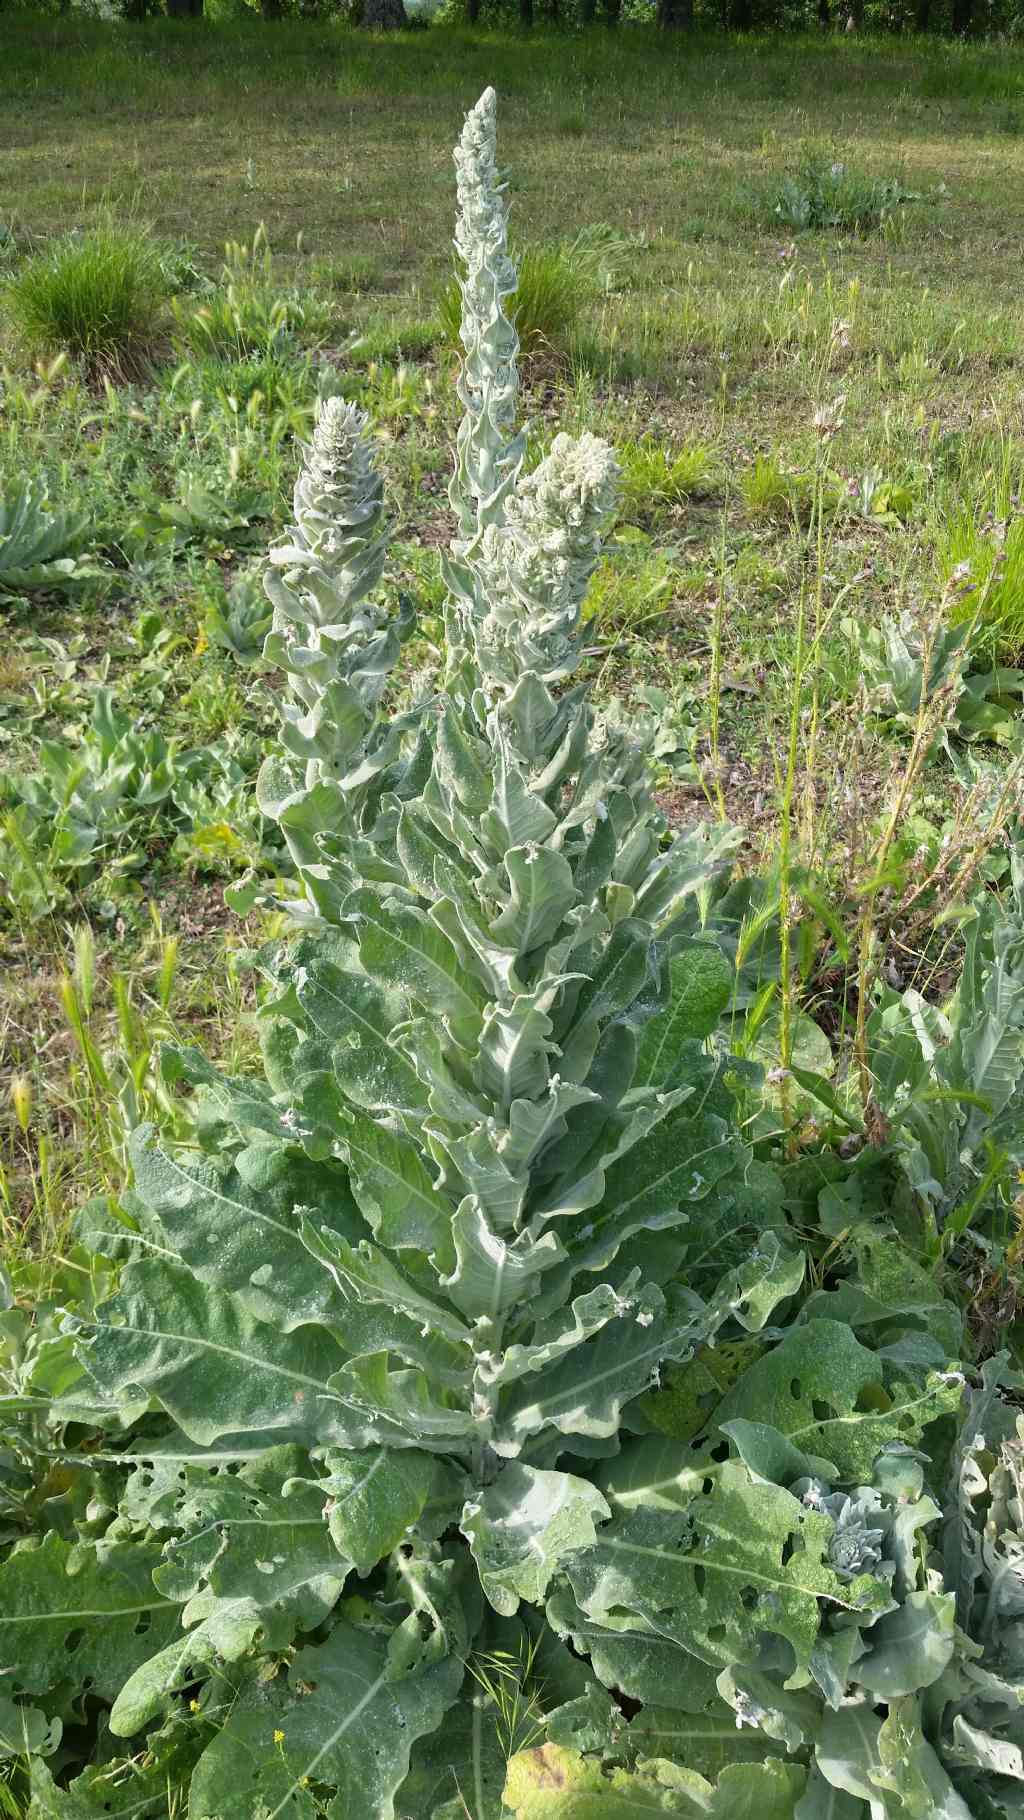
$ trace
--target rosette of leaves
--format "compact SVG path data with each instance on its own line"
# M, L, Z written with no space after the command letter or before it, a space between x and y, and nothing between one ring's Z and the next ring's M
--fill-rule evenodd
M223 1077L198 1054L171 1054L167 1074L200 1089L194 1146L176 1149L136 1134L132 1192L93 1219L89 1245L120 1271L116 1293L69 1316L53 1350L19 1375L8 1416L60 1437L61 1508L22 1536L0 1572L0 1660L10 1665L11 1735L28 1739L37 1812L136 1812L186 1797L190 1820L446 1820L601 1814L771 1811L792 1817L806 1792L817 1721L863 1656L903 1645L882 1629L921 1588L878 1457L894 1440L911 1447L959 1395L959 1385L877 1361L840 1323L823 1318L789 1342L770 1327L802 1286L804 1255L788 1248L770 1172L750 1163L722 1063L706 1047L731 990L731 969L713 944L680 930L719 862L712 843L670 841L628 730L597 718L580 683L580 602L614 498L614 459L594 437L560 438L530 473L514 428L515 361L503 198L494 177L494 95L472 111L458 151L465 357L455 489L459 527L449 567L451 647L443 697L391 716L385 692L409 614L391 619L371 598L383 564L383 497L365 421L337 400L323 407L296 492L294 529L271 557L268 656L288 678L280 751L265 763L258 788L294 859L297 938L270 954L264 1080ZM642 1402L663 1369L714 1341L758 1350L698 1445L650 1436ZM724 1745L760 1698L757 1750ZM622 1753L624 1697L646 1703ZM754 1221L757 1239L728 1252L723 1233ZM495 1700L493 1663L520 1665Z
M34 771L13 773L0 781L0 800L8 811L0 828L0 867L8 896L22 917L33 921L49 913L71 884L84 885L110 862L125 870L143 867L153 837L175 836L186 845L186 856L201 864L218 857L250 859L261 851L262 830L251 800L251 774L229 742L183 751L154 727L140 729L119 707L109 687L96 690L89 722L77 744L46 740L39 742Z
M81 515L49 511L45 492L32 480L23 480L0 497L0 595L59 590L80 582L98 573L96 567L83 560L80 553L86 540L87 520Z
M233 581L229 589L220 591L211 598L203 617L203 634L208 645L229 654L243 667L258 665L262 659L265 640L271 626L272 614L262 582L262 573L258 570L241 572Z
M1006 745L1020 744L1020 701L1024 690L1024 671L1000 665L975 670L977 654L972 648L972 621L940 628L932 639L924 638L909 614L884 617L881 627L866 628L852 618L842 621L843 631L856 656L866 703L872 713L913 734L924 711L933 716L935 741L949 749L949 740L989 740Z

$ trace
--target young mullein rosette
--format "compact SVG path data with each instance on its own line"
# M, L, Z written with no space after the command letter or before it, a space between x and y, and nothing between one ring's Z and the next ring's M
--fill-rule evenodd
M371 600L383 572L387 539L383 486L364 413L334 396L323 402L294 492L294 522L282 542L271 549L264 587L275 612L263 655L287 674L290 697L282 708L281 755L266 760L259 777L258 796L262 811L280 824L304 888L304 900L291 906L297 915L336 921L350 871L346 853L372 836L380 802L411 720L397 717L382 725L378 712L381 695L413 619L407 605L394 617Z

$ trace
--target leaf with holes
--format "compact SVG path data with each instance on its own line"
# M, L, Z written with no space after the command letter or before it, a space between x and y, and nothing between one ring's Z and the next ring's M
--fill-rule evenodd
M755 1481L739 1463L709 1468L679 1492L673 1509L641 1507L617 1517L603 1529L593 1545L569 1557L564 1567L579 1606L595 1621L625 1613L710 1664L722 1667L756 1662L764 1634L785 1639L792 1651L791 1686L806 1684L826 1602L839 1609L869 1615L889 1605L888 1587L866 1575L844 1582L829 1564L828 1549L833 1527L831 1518L809 1509L787 1491Z
M112 1702L128 1674L164 1644L177 1628L180 1608L157 1591L152 1576L161 1556L158 1546L113 1542L70 1544L51 1532L37 1548L18 1551L0 1566L0 1660L13 1671L7 1686L13 1694L40 1695L66 1687L68 1712L89 1694Z
M271 1681L254 1684L235 1701L223 1727L200 1760L191 1783L190 1820L278 1820L312 1820L322 1808L311 1790L314 1784L335 1789L328 1811L334 1820L366 1815L368 1820L396 1820L395 1796L408 1771L410 1750L419 1737L436 1729L457 1695L464 1666L454 1657L419 1674L391 1677L386 1638L340 1622L325 1643L299 1650L288 1669Z

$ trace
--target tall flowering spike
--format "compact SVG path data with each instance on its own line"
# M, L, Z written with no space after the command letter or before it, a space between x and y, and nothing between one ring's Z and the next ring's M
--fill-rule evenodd
M458 518L455 558L465 557L486 525L502 522L504 497L520 468L523 440L516 432L518 336L505 305L517 288L517 275L507 247L507 205L496 167L496 96L489 87L468 115L454 155L459 209L454 241L462 266L458 279L463 303L461 332L464 354L457 390L465 411L457 437L457 461L449 496Z
M481 679L488 693L501 685L511 690L523 675L533 671L545 684L562 680L574 671L580 660L579 614L588 583L600 553L602 532L614 507L618 466L610 446L588 433L577 440L561 433L536 469L521 478L507 500L505 525L485 530L477 563L483 612L474 624L474 640Z
M282 706L281 742L287 757L269 759L260 773L259 800L264 813L280 823L316 915L335 917L352 875L345 856L328 863L322 838L358 838L373 825L385 779L390 776L407 723L378 721L378 703L412 620L406 610L394 618L369 599L384 568L387 532L383 490L365 414L338 397L323 402L294 492L294 522L280 544L270 550L265 589L275 611L264 655L286 672L291 699Z
M339 398L324 401L294 491L294 523L280 545L270 550L265 587L275 610L265 654L288 672L293 692L305 710L315 706L326 685L340 676L356 677L361 697L375 702L385 674L374 664L365 674L358 663L379 631L383 616L379 609L360 606L380 580L386 549L383 485L376 468L365 414Z

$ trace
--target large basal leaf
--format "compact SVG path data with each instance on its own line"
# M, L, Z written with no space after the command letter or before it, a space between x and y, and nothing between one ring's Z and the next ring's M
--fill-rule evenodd
M418 1674L392 1679L386 1637L340 1622L324 1644L299 1650L288 1671L269 1683L251 1685L232 1706L222 1731L201 1758L192 1780L189 1820L310 1820L326 1812L332 1820L396 1820L395 1796L408 1771L410 1750L419 1737L438 1729L463 1677L463 1664L454 1658ZM336 1791L325 1808L313 1797L313 1784Z
M755 1662L765 1633L785 1639L792 1649L793 1672L788 1685L806 1684L821 1622L821 1600L864 1614L884 1610L890 1600L887 1586L864 1575L844 1582L827 1563L832 1519L811 1510L785 1490L753 1481L744 1467L730 1462L717 1469L710 1463L700 1482L678 1490L676 1509L639 1508L608 1523L592 1547L569 1558L564 1565L578 1603L595 1621L628 1613L713 1666Z
M181 1603L181 1622L185 1632L126 1679L110 1718L114 1733L129 1737L165 1708L171 1696L197 1672L219 1661L235 1661L245 1656L257 1640L268 1651L288 1648L297 1630L312 1631L332 1612L353 1562L338 1550L325 1522L325 1492L322 1486L294 1479L282 1486L282 1475L302 1461L297 1449L273 1450L236 1474L186 1471L186 1486L174 1512L180 1533L167 1542L153 1579L160 1593Z
M197 1278L238 1295L239 1300L255 1315L287 1332L300 1325L327 1321L340 1302L331 1277L314 1260L298 1234L302 1221L315 1206L318 1220L336 1234L354 1243L366 1232L343 1173L265 1144L242 1151L225 1172L204 1159L183 1160L140 1140L132 1145L136 1192L158 1219L174 1250Z
M932 1374L924 1386L900 1381L887 1388L876 1356L860 1344L847 1327L837 1322L818 1319L792 1330L775 1350L756 1361L724 1397L714 1413L715 1429L738 1417L771 1425L800 1449L835 1461L841 1480L869 1484L876 1456L891 1442L914 1445L930 1422L958 1407L961 1393L960 1377Z
M517 1611L521 1598L539 1604L564 1555L594 1540L595 1524L611 1514L603 1495L589 1482L568 1473L538 1470L512 1460L495 1480L464 1507L460 1525L470 1544L486 1597L497 1612L510 1616Z
M225 1435L266 1430L270 1445L279 1430L299 1431L312 1437L327 1431L320 1400L327 1379L344 1361L344 1353L321 1327L300 1327L287 1335L256 1319L237 1298L199 1281L189 1271L164 1259L148 1258L128 1266L118 1295L103 1305L86 1325L92 1337L81 1356L98 1388L114 1404L143 1394L158 1401L190 1439L206 1445Z
M568 1640L576 1652L589 1657L595 1674L605 1687L617 1689L630 1699L654 1706L659 1702L699 1721L709 1707L724 1714L730 1732L735 1732L735 1716L716 1696L717 1669L701 1661L629 1613L614 1624L589 1618L576 1604L568 1587L560 1583L547 1602L546 1618L557 1635ZM694 1755L684 1759L698 1769L705 1767ZM688 1717L679 1723L689 1724Z
M712 943L687 942L673 954L669 963L670 994L667 1008L649 1020L642 1032L634 1085L655 1085L662 1091L681 1084L676 1078L681 1058L688 1059L687 1045L710 1035L727 1006L733 983L733 969L722 951Z
M520 1753L510 1764L504 1799L517 1820L641 1820L642 1815L670 1815L686 1820L793 1820L795 1804L805 1786L806 1770L771 1759L759 1764L738 1764L725 1769L714 1786L695 1772L666 1760L652 1760L633 1773L623 1769L605 1769L579 1753L553 1743Z
M42 1694L67 1682L76 1700L85 1686L99 1699L113 1700L127 1675L172 1636L180 1620L178 1607L155 1590L152 1574L160 1559L157 1546L122 1543L69 1544L52 1532L37 1547L17 1551L0 1566L0 1663L12 1671L4 1680L5 1694Z

